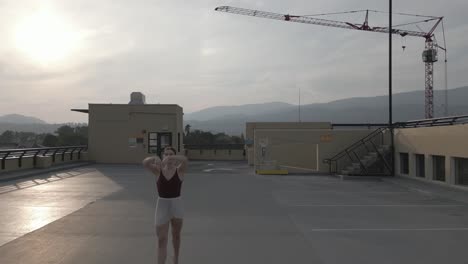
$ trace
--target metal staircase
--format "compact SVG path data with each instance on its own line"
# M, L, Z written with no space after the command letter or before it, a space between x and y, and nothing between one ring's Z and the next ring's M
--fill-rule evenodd
M386 127L382 127L375 130L365 137L356 142L329 159L323 161L329 165L329 170L331 174L354 175L384 176L391 175L392 169L392 162L391 147L387 143L390 138L390 130Z
M390 146L391 134L389 127L382 124L377 124L382 126L340 152L331 158L323 160L328 165L330 174L353 175L366 175L387 176L392 175L392 169L393 163L392 150ZM423 127L445 126L452 125L468 124L468 115L454 116L399 122L393 124L393 129L407 129ZM358 124L340 124L343 126L355 126Z

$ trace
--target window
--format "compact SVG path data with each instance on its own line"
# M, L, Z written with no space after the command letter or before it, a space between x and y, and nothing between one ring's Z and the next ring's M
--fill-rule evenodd
M161 152L164 147L168 146L172 146L172 134L167 132L149 132L148 135L148 153L159 155L161 155Z
M158 153L157 134L156 132L150 132L148 135L149 139L148 144L148 153L155 154L157 154Z
M455 174L456 184L463 185L468 185L468 158L455 158Z
M415 154L416 176L424 178L425 176L425 156L422 154Z
M128 142L129 147L136 147L137 143L137 139L135 138L130 138L129 137Z
M172 146L172 134L170 133L159 133L160 147L163 148L167 146Z
M433 174L434 180L441 181L445 182L446 177L445 174L445 156L433 156Z
M408 153L400 153L400 173L403 174L409 174L409 157Z

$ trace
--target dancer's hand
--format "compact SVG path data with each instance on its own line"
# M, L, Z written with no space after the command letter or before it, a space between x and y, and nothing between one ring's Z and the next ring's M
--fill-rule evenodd
M154 156L152 157L148 157L144 159L142 163L145 168L159 175L159 172L161 168L161 161L158 156Z

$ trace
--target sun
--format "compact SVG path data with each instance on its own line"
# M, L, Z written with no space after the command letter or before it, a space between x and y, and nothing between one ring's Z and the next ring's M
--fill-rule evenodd
M73 30L63 19L49 10L43 9L31 15L20 22L15 30L16 47L29 58L39 63L44 64L56 63L65 59L77 48L80 39L78 33Z

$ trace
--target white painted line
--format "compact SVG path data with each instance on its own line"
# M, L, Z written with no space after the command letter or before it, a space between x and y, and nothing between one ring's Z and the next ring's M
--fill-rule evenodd
M330 204L326 205L322 204L292 204L282 203L282 204L293 207L463 207L467 205L453 205L447 204L435 205L431 205L423 204L425 205L411 204L404 205L402 204L400 205L396 204L376 205L368 204L370 205L341 204L343 205L335 204Z
M338 194L413 194L412 192L406 191L346 191L326 190L318 190L302 189L298 191L299 190L287 190L283 189L281 190L274 190L274 192L279 193L283 193L288 194L292 193L293 194L302 194L306 195L312 193L319 193ZM305 187L303 186L298 186L301 187ZM291 186L287 186L285 187L289 187ZM292 186L295 187L297 186Z
M228 168L215 168L211 169L207 169L203 170L205 172L218 171L216 170L221 171L231 171L234 169Z
M309 229L303 231L305 232L320 232L349 231L468 231L468 228L462 228L464 227L460 228L396 228L376 229L356 228L331 229Z
M306 171L310 171L314 172L317 170L315 169L307 168L299 167L291 166L283 165L279 165L279 167L289 168L293 169L297 169Z

